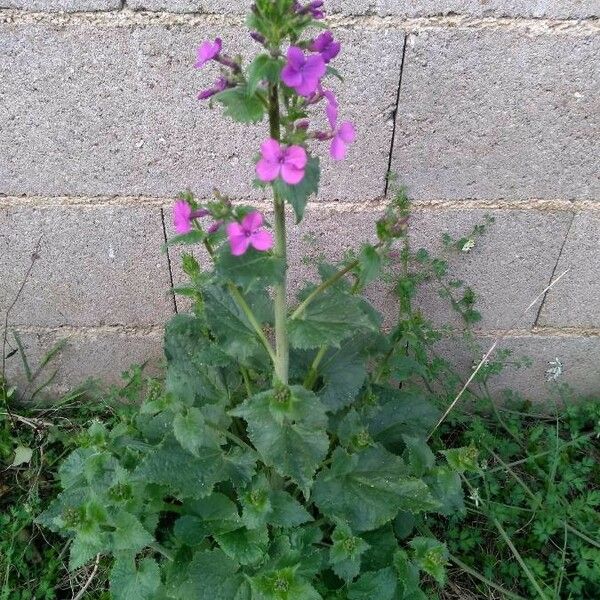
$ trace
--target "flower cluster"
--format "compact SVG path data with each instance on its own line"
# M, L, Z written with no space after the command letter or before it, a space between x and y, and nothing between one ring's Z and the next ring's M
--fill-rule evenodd
M211 61L223 66L221 75L211 87L199 92L198 99L206 100L230 88L249 89L258 103L267 104L266 88L279 81L281 85L272 89L279 89L287 107L294 106L294 116L288 115L282 140L271 137L261 144L259 158L256 165L256 175L259 181L266 184L275 184L279 180L288 186L296 186L304 180L310 160L307 145L310 140L330 142L329 155L338 162L347 156L348 148L356 139L356 130L351 121L339 121L339 104L334 92L323 88L324 78L331 73L329 65L340 53L342 48L331 31L326 31L307 41L302 41L292 37L293 43L286 49L275 48L270 45L268 29L262 29L258 20L257 30L250 33L252 38L269 50L269 54L262 55L262 60L276 65L276 72L257 81L256 74L244 76L240 59L235 60L223 53L223 44L220 38L202 43L197 50L196 68L202 68ZM257 212L252 219L229 223L226 227L232 252L236 256L242 254L250 247L262 251L272 248L272 236L262 228L262 216ZM304 4L294 1L289 18L306 22L305 18L320 19L324 18L323 0L314 0ZM178 233L191 232L192 222L200 216L185 203L176 205L173 216ZM325 105L325 113L329 129L310 131L307 109L323 101ZM252 7L255 15L260 15L258 3ZM218 229L222 223L218 222L211 229ZM217 100L225 102L223 95ZM255 83L249 84L251 76Z
M244 216L240 221L230 221L225 228L230 245L231 251L234 256L239 256L243 254L251 247L259 251L267 251L273 247L274 241L271 232L263 228L263 215L255 211ZM182 235L188 234L193 231L195 220L211 215L211 210L204 208L195 211L187 200L179 199L173 204L173 223L176 233ZM216 234L223 225L223 220L217 220L207 228L207 234Z

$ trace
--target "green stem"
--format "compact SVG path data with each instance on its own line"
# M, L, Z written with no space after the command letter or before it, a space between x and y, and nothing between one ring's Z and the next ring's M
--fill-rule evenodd
M290 318L295 319L301 316L306 309L320 294L343 278L348 273L357 267L359 264L359 260L354 260L327 280L323 282L309 294L306 298L295 310L292 314Z
M274 288L274 301L276 356L274 365L276 379L284 384L288 384L289 374L289 344L287 330L287 250L285 208L284 202L275 192L274 197L274 219L275 241L274 254L280 258L285 266L284 274L281 281ZM271 84L269 88L269 116L270 134L273 139L280 141L281 135L281 128L279 94L278 84Z
M328 349L328 346L322 346L315 357L310 367L303 384L306 389L312 389L316 381L318 373L318 368Z
M233 283L229 282L227 285L229 291L232 297L242 311L243 311L249 322L252 326L260 339L274 364L276 364L276 358L275 353L271 345L265 335L260 324L249 306L238 289Z
M253 395L252 390L251 384L249 376L248 371L245 367L240 367L240 369L244 383L246 391L248 397L251 397Z

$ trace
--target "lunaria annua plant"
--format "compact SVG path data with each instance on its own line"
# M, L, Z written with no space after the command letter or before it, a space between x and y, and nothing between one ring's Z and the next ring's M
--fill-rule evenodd
M300 223L309 198L318 192L320 173L318 151L327 151L335 161L346 157L357 134L353 124L340 118L342 108L326 82L340 75L331 65L343 48L332 33L322 29L323 1L303 4L290 0L257 0L247 20L259 53L248 63L229 55L221 39L204 42L198 49L196 69L221 71L215 83L199 94L199 100L222 104L228 117L240 123L269 122L263 143L257 149L256 184L273 195L273 215L233 203L219 192L205 203L185 192L173 207L176 235L169 244L200 244L213 267L204 270L192 255L184 254L183 267L190 284L176 290L192 299L192 312L175 316L165 329L166 379L150 381L143 403L111 430L95 422L81 445L60 467L62 495L38 521L70 537L70 568L77 569L99 558L110 565L111 595L117 600L201 599L214 600L390 600L427 598L421 587L444 584L447 548L435 539L417 535L426 512L449 514L463 507L459 472L475 464L471 449L452 450L438 460L425 441L439 414L418 389L396 384L406 366L406 345L411 333L401 315L389 334L382 327L382 318L360 293L386 266L391 253L403 254L406 241L407 202L401 192L377 225L377 244L365 244L340 265L320 264L320 283L306 283L295 306L287 306L286 205L290 205ZM312 119L320 112L326 128L313 128Z

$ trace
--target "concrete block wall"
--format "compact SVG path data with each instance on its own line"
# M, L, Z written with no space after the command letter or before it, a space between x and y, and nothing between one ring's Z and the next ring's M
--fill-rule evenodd
M320 198L311 204L306 222L291 233L294 279L310 273L302 255L339 257L350 244L373 237L373 224L385 203L387 174L396 173L416 203L411 228L415 244L438 250L441 232L464 235L488 213L497 221L469 254L451 262L453 271L479 291L484 318L476 332L484 344L505 333L505 345L533 358L532 370L504 376L497 387L510 386L541 400L545 395L546 362L558 358L564 366L563 379L581 393L597 393L600 387L600 0L328 0L331 27L345 44L339 63L347 82L338 89L345 115L356 122L360 134L347 162L333 167L326 159ZM4 314L17 294L36 248L39 257L10 315L11 327L19 331L32 357L40 356L57 340L69 338L59 360L59 391L91 374L112 381L129 363L161 357L161 326L176 311L186 308L167 294L172 282L181 279L177 252L163 253L160 248L170 231L169 205L180 190L190 188L203 198L216 186L239 199L265 200L249 185L253 169L251 158L264 134L264 124L250 130L226 121L194 97L212 76L192 69L198 42L219 34L230 52L253 52L253 44L243 32L243 16L251 0L0 0L0 314ZM426 288L418 300L436 322L454 321L434 291ZM553 278L568 268L570 272L517 324L514 320ZM374 301L387 316L394 312L390 293L381 285L371 292ZM466 371L471 367L458 347L446 350ZM9 368L19 371L14 358Z

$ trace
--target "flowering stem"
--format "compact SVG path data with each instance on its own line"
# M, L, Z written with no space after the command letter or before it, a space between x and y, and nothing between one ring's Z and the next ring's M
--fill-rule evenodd
M285 206L283 201L275 192L274 197L274 219L275 241L274 253L283 261L285 268L281 282L274 287L274 295L275 333L276 349L275 372L276 379L285 384L288 384L289 362L289 344L287 332L287 251L285 213ZM279 93L278 84L271 84L269 88L269 116L270 134L273 139L280 141L280 116Z

